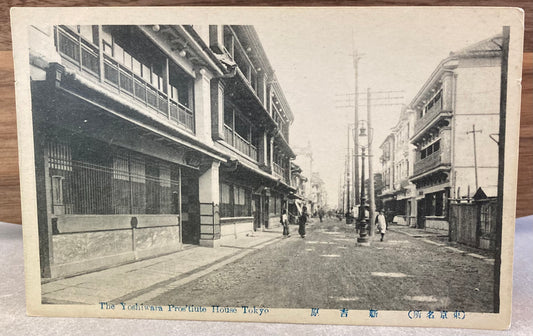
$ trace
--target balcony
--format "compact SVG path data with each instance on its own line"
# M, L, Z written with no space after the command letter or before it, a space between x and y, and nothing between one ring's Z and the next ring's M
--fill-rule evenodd
M130 97L161 116L166 118L183 127L189 131L194 132L194 112L189 108L169 97L167 93L162 90L157 88L150 83L138 74L134 72L109 55L103 55L103 69L100 69L100 59L98 47L86 41L78 35L60 27L57 27L57 48L62 57L81 70L100 80L102 75L105 83L115 88L119 95L123 96Z
M415 176L430 170L443 164L445 164L446 163L442 162L441 155L441 151L436 151L438 152L434 152L430 155L421 160L415 161L414 166L414 171L413 175L415 175Z
M442 107L442 95L440 95L437 100L433 101L431 107L428 108L423 116L416 121L415 128L415 134L417 134L429 125L438 119L442 115L441 112L443 112Z
M274 162L272 166L273 166L273 175L280 179L284 182L287 182L285 171L285 169L283 168L278 164Z
M229 127L226 125L224 125L224 130L225 142L235 148L239 152L247 156L253 160L258 162L258 153L257 148L241 136L235 132Z
M97 77L99 76L99 65L98 48L91 43L85 40L76 34L72 33L68 30L58 29L57 36L58 51L66 59L77 66L81 70L83 70Z

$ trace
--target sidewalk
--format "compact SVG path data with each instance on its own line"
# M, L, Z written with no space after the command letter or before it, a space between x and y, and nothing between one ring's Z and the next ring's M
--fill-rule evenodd
M494 259L491 255L491 252L482 250L456 243L449 242L447 238L449 236L445 231L422 229L399 225L389 225L388 230L404 234L414 238L419 238L420 241L437 246L442 247L448 250L465 255L467 255L484 261L490 263L494 263Z
M194 245L186 245L183 250L163 256L135 262L103 270L72 277L50 281L41 285L43 303L70 304L97 304L101 302L141 302L162 294L168 290L192 281L225 265L237 260L282 238L281 228L275 228L242 237L216 248L201 247Z

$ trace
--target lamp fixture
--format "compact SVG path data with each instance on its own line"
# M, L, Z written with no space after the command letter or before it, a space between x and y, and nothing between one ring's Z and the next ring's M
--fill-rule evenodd
M367 136L366 131L366 129L364 125L363 124L360 128L360 131L359 136L361 137L365 137Z

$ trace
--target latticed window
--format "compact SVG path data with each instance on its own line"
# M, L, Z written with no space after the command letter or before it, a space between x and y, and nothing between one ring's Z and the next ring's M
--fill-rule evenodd
M179 170L178 166L145 156L128 152L117 153L101 144L85 142L67 144L56 142L50 142L48 146L48 162L51 185L52 202L55 210L62 214L169 214L175 212L178 207L173 204L173 194L179 190L179 185L178 181L171 179L172 172Z
M251 191L247 188L232 184L224 183L220 183L220 211L221 217L246 217L251 216Z

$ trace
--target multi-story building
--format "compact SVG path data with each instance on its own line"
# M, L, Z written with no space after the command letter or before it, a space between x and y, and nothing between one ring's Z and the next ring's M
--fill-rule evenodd
M394 160L394 144L395 140L393 135L391 132L385 139L380 146L381 154L380 158L382 178L382 189L379 198L384 208L388 210L394 207L394 165L395 167Z
M410 136L413 132L415 116L413 111L403 107L399 120L380 147L382 151L381 161L382 165L382 173L384 177L384 188L381 193L380 198L390 221L391 220L398 224L405 225L415 225L416 213L415 186L409 181L409 177L413 169L414 157L414 150L410 142Z
M287 196L296 190L290 186L290 160L296 156L289 145L289 129L293 116L254 28L250 26L196 26L174 25L108 26L97 25L75 26L40 26L36 24L29 30L30 42L31 83L41 267L43 277L53 277L74 274L127 261L176 251L184 244L215 246L240 234L277 224L282 208L287 207Z
M303 174L307 177L303 182L300 193L304 197L304 202L309 212L311 212L314 206L312 196L312 182L313 162L313 158L312 149L309 141L306 146L294 148L296 155L295 163L302 169Z
M319 172L313 172L311 179L311 195L310 197L312 201L312 206L310 210L313 215L319 209L325 208L327 204L327 192L325 188L325 184L320 176Z
M291 161L291 185L296 189L295 192L288 195L289 200L288 205L288 209L289 219L290 223L297 223L297 218L301 215L303 206L305 203L305 199L306 195L305 190L306 183L308 182L308 178L304 176L301 168L295 163Z
M498 145L490 137L498 134L499 126L499 107L501 47L502 36L495 36L454 53L440 63L411 102L410 107L416 114L415 126L411 138L411 143L416 147L414 167L409 180L416 185L417 213L417 226L437 229L448 230L448 200L452 198L471 197L480 187L488 196L496 194L498 167Z

